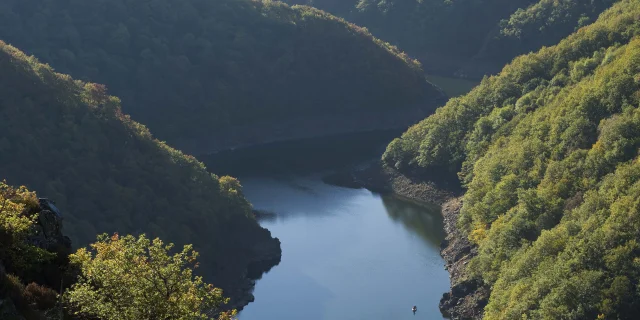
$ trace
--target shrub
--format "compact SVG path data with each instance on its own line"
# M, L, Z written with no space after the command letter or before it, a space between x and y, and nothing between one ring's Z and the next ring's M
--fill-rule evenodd
M46 310L51 309L55 307L58 301L58 294L53 290L44 286L35 283L31 283L24 288L24 299L28 302L36 305L38 310Z

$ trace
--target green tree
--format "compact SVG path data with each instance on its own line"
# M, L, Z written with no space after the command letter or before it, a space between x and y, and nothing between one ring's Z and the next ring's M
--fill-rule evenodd
M482 319L636 319L640 311L640 163L640 77L640 21L640 1L626 0L618 2L592 24L584 27L554 46L517 58L498 75L486 78L469 94L451 100L433 115L410 129L388 146L384 159L387 165L396 167L414 178L430 179L429 173L444 167L457 171L466 189L458 225L478 247L477 255L467 264L467 276L484 282L490 294Z
M313 124L317 115L352 114L357 111L368 112L406 110L417 106L435 106L431 100L441 98L440 92L426 81L419 63L389 44L376 39L366 30L319 10L308 7L290 7L278 1L226 0L143 1L109 0L52 2L47 0L6 0L0 4L0 39L38 57L58 71L104 84L122 100L124 111L150 128L157 137L186 152L203 153L210 152L199 147L205 136L217 147L272 140L272 130L260 130L258 126L292 119L299 123L302 116Z
M118 232L125 234L144 232L152 239L158 237L179 247L190 243L200 252L207 252L198 259L202 265L201 274L206 280L229 293L232 303L246 301L241 297L252 284L245 276L245 269L255 257L254 247L258 244L272 243L275 256L279 251L279 242L271 237L269 231L259 226L251 214L251 206L244 197L239 183L211 174L201 162L157 140L145 126L134 121L122 112L119 99L108 94L106 86L74 80L69 76L57 73L34 58L0 41L0 119L11 119L0 124L0 175L11 183L24 185L56 201L56 205L64 214L64 231L78 248L95 241L96 234ZM11 243L0 239L0 246Z
M7 185L5 181L0 181L0 262L3 262L10 271L20 270L24 271L32 269L35 265L53 257L48 252L31 244L26 241L27 237L33 232L32 227L37 218L37 214L28 214L38 207L38 202L36 194L23 186L16 188Z
M222 297L222 291L204 282L202 278L193 274L193 269L197 267L196 259L199 254L189 245L184 246L183 250L172 255L173 244L166 245L158 238L152 241L144 235L138 237L130 236L119 237L117 233L110 237L105 233L98 237L98 241L91 245L91 251L83 248L70 256L72 263L77 264L81 271L79 281L66 293L65 298L74 313L81 316L97 317L104 320L148 320L173 319L177 320L196 319L211 319L213 314L218 313L220 305L228 301ZM219 319L230 319L236 312L220 314Z
M368 29L375 36L396 45L412 56L418 58L428 72L454 74L479 77L483 74L495 74L514 57L547 46L553 45L576 30L596 20L600 13L614 4L617 0L466 0L313 0L283 0L290 4L303 4L319 8Z

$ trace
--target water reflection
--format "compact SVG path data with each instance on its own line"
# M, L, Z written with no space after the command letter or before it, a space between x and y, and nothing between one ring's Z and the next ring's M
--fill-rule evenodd
M393 196L382 196L382 201L389 216L393 221L402 223L405 228L424 239L426 243L430 245L434 248L440 248L441 242L445 236L440 207L436 205L420 204Z
M374 194L364 189L348 189L324 184L318 175L293 176L287 175L272 177L241 177L245 193L256 209L266 213L260 222L282 241L283 254L281 263L258 281L254 293L256 300L245 308L240 315L240 320L296 320L300 319L321 320L388 319L400 320L443 319L437 307L440 297L448 288L448 278L439 253L439 245L444 236L439 208L420 205L396 198ZM419 311L414 315L411 311L412 305L418 305Z
M399 320L442 319L438 306L439 299L449 287L449 280L439 253L440 242L444 237L439 209L410 203L400 199L373 194L366 190L347 189L324 184L316 173L323 170L335 170L372 159L378 159L386 146L399 133L385 132L370 132L358 134L280 143L220 153L214 156L200 157L215 174L230 174L240 178L245 194L257 210L262 211L258 221L281 240L283 253L282 262L257 282L254 293L256 300L245 308L240 315L240 320L335 320L390 319ZM419 311L415 314L410 310L412 305L418 305Z
M284 175L273 175L275 176L252 177L240 176L244 192L257 209L275 214L258 220L268 222L284 222L290 218L303 216L320 218L351 211L355 205L351 199L361 193L365 190L355 190L338 188L324 184L317 175L296 176Z
M257 300L242 311L240 317L242 320L246 319L267 320L285 320L290 319L319 320L328 319L326 314L328 309L327 305L334 296L329 288L312 277L298 270L291 268L284 270L277 267L264 276L278 279L275 281L259 281L260 289L255 294ZM254 310L257 306L258 310Z

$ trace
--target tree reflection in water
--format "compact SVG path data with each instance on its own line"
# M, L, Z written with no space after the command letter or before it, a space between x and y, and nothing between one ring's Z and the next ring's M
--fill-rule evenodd
M445 237L443 225L443 220L441 214L441 207L434 204L419 203L406 199L402 199L396 196L384 195L382 200L388 215L393 221L402 223L406 229L411 231L419 236L429 245L439 248L442 241Z

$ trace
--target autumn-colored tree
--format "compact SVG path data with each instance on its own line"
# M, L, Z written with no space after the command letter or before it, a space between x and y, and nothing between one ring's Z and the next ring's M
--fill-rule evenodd
M34 193L30 192L24 187L14 188L6 184L6 181L0 181L0 230L15 235L21 235L26 233L33 222L34 217L28 217L21 214L25 208L26 205L37 205L37 199Z
M16 188L7 185L5 181L0 181L0 261L4 261L5 266L12 270L15 269L25 270L30 268L34 265L52 257L46 251L29 244L25 241L31 230L33 224L37 218L37 214L27 215L25 213L38 206L38 200L36 194L23 186Z
M150 240L144 235L136 237L130 235L121 237L116 234L110 237L105 234L99 236L97 242L91 245L89 250L82 248L70 257L72 262L80 267L81 273L78 281L65 295L65 299L73 313L80 316L97 317L104 320L158 320L162 319L173 320L212 319L219 311L219 307L227 301L222 295L222 291L204 282L202 278L193 274L193 269L197 267L196 259L198 254L190 245L184 246L183 250L172 255L173 244L164 244L160 239ZM220 314L219 319L231 319L236 312L229 312Z

